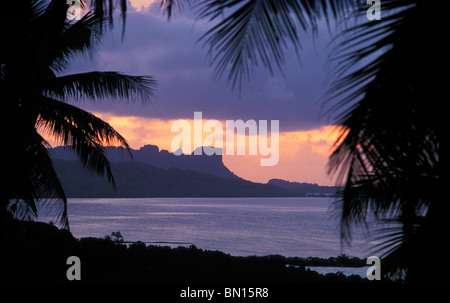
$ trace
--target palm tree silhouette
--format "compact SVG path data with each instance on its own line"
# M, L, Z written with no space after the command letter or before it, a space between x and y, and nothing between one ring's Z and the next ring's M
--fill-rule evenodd
M444 210L438 188L439 178L439 140L437 119L440 99L439 75L434 70L442 58L429 47L436 37L431 36L439 26L432 3L424 1L389 1L382 4L384 16L380 22L367 22L349 29L352 33L352 39L344 41L340 55L346 66L341 67L341 71L368 58L377 52L384 51L369 63L341 78L332 88L333 93L331 97L340 99L333 109L338 112L337 121L342 129L342 136L336 144L329 162L330 173L337 173L345 187L337 204L341 211L341 230L343 239L350 239L352 226L366 224L369 217L388 223L388 227L379 229L377 239L382 241L374 249L383 253L387 276L396 277L402 276L410 281L431 281L443 277L443 272L439 272L440 262L436 255L442 251L441 239L436 241L437 236L443 234Z
M151 76L130 76L115 72L92 72L59 76L67 67L74 56L89 53L102 37L105 17L97 13L87 12L80 20L72 22L66 19L67 7L65 1L26 1L11 1L4 4L5 13L0 20L2 43L8 47L2 48L0 59L0 88L5 116L1 121L2 129L8 132L3 142L5 148L1 197L1 206L2 218L9 212L21 219L29 219L37 216L37 203L49 203L56 214L58 220L64 228L69 228L66 197L54 169L47 149L49 145L40 134L39 130L51 135L55 141L67 147L77 155L84 166L100 175L105 175L114 187L115 185L109 162L106 156L104 146L112 144L128 149L127 141L108 124L92 114L66 102L70 100L121 98L132 100L148 101L154 93L156 82Z

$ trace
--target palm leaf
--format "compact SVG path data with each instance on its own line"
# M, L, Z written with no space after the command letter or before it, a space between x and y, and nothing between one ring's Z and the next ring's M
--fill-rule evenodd
M100 15L89 12L76 22L68 22L66 16L68 5L63 1L54 0L49 2L43 1L31 1L37 3L31 17L27 22L27 26L22 25L17 28L13 28L13 32L19 29L26 29L29 35L18 35L22 38L25 38L28 46L33 48L32 54L36 61L33 65L37 64L46 67L50 66L53 70L60 71L66 67L71 57L76 54L80 54L93 51L93 47L102 38L105 21L105 17Z
M436 25L427 13L432 6L423 1L387 1L383 6L384 17L377 23L364 23L348 30L353 34L340 45L341 51L336 58L340 64L337 71L341 77L332 88L331 99L337 102L331 111L337 112L336 121L342 127L343 135L336 144L329 163L330 173L337 173L341 183L346 184L338 203L342 209L341 220L341 235L347 239L351 237L351 229L358 224L364 225L368 216L374 214L378 220L396 220L401 223L397 229L385 230L378 240L383 240L378 248L385 251L386 260L394 260L386 269L392 272L399 266L394 263L403 258L404 266L411 269L423 263L422 255L430 254L418 250L426 236L422 235L419 241L415 234L423 228L423 218L431 217L431 212L422 212L433 207L443 210L436 194L439 178L439 140L436 120L439 96L436 86L439 77L430 67L439 65L439 57L434 55L425 36L417 37L417 33L432 32ZM436 227L432 232L440 232Z
M130 76L115 72L87 72L89 73L74 74L58 77L52 80L44 91L46 95L62 99L69 97L78 100L85 98L96 99L109 99L122 98L133 101L138 100L145 102L149 100L155 95L156 82L152 77L146 76Z
M243 79L251 79L252 71L260 62L273 73L274 67L280 68L284 63L284 52L290 43L297 51L301 46L298 35L298 29L306 30L310 29L317 30L317 20L323 16L327 18L331 15L335 17L341 16L359 6L360 1L335 1L291 0L286 1L268 0L249 0L245 1L231 0L217 0L215 1L203 1L199 11L199 16L213 21L219 18L227 11L232 11L208 31L202 38L209 47L212 58L212 64L216 64L216 73L220 76L229 69L228 80L232 82L233 86L237 83L241 83Z
M39 105L39 117L37 121L37 127L49 134L55 139L74 152L79 158L84 166L90 170L102 176L106 174L108 181L111 182L114 188L116 187L110 164L103 146L104 144L109 145L119 144L130 152L129 147L125 139L118 133L107 123L91 114L79 108L47 97L43 97Z
M51 159L48 154L48 145L42 137L34 130L22 136L26 136L28 144L26 149L20 147L25 142L16 142L16 148L13 148L14 154L9 158L9 162L4 171L10 173L8 177L14 182L8 188L9 203L8 207L17 219L30 220L37 217L37 202L46 205L50 205L52 210L56 212L56 219L64 229L69 229L68 215L67 210L67 200L63 189L54 169Z
M50 37L52 41L44 41L47 43L53 44L51 48L51 53L41 55L48 56L51 63L51 67L56 71L62 71L69 63L71 58L75 55L88 53L93 54L94 48L100 41L104 34L105 17L101 15L89 12L75 23L67 24L65 30L57 33L54 37Z
M351 104L357 104L362 96L367 90L371 82L386 62L388 57L392 57L392 52L396 52L395 48L395 44L402 39L405 34L404 25L404 21L413 18L409 16L415 7L410 1L385 1L383 4L383 16L382 20L377 22L369 21L364 22L345 30L335 38L341 40L337 45L333 51L332 61L336 61L335 68L331 71L337 79L328 92L327 102L336 101L332 107L330 107L329 112L338 112L337 119L340 122L345 119L345 114L353 111ZM365 15L366 10L361 10L355 13ZM362 67L354 70L354 66L362 66Z
M101 33L106 25L111 29L114 24L114 13L118 8L121 12L122 28L122 38L124 34L126 27L127 0L81 0L82 5L90 10L95 16L99 17L104 18L105 21L100 28L99 28Z
M193 1L189 0L161 0L160 3L160 7L167 16L169 20L175 12L179 12L183 10L183 9L186 4L189 4Z

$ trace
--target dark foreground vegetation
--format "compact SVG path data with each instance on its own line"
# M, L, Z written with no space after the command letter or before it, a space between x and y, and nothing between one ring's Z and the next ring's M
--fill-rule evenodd
M341 273L322 275L303 267L309 265L325 265L319 261L328 262L330 266L355 264L356 260L348 259L343 256L326 260L315 258L286 258L281 256L247 257L238 257L215 251L204 251L193 246L173 248L149 245L139 242L128 245L115 242L110 239L92 238L75 239L70 232L45 223L16 221L11 219L2 239L3 252L2 265L3 276L10 282L20 282L24 281L35 282L67 282L66 272L71 265L66 264L69 256L78 256L81 262L81 282L156 282L181 283L267 283L336 282L340 283L353 282L362 283L368 281L356 275L347 277ZM286 264L296 264L295 268Z

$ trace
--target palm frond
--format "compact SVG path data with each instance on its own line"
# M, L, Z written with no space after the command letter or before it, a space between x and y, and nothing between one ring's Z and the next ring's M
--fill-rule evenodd
M118 8L121 12L122 28L122 37L124 36L126 27L126 16L128 7L127 4L127 0L81 0L81 2L84 6L89 8L91 12L97 16L101 17L105 17L105 19L108 23L102 24L112 28L114 24L114 13Z
M48 54L41 54L44 56L48 56L51 63L50 67L54 70L59 72L66 68L73 56L87 53L92 55L95 50L95 47L103 37L104 33L105 16L100 15L92 12L88 12L79 20L66 26L65 30L61 32L55 37L51 37L53 41L44 41L45 43L54 44L51 48L52 51Z
M377 230L378 235L373 240L380 242L376 244L372 247L373 253L378 254L383 258L389 255L395 251L402 248L401 247L408 237L403 227L402 223L397 220L388 220L388 222L396 221L397 225L395 226L383 228Z
M11 16L4 16L1 21L2 37L5 43L9 45L4 52L9 55L4 59L19 61L15 64L22 63L30 68L46 68L50 67L55 71L59 72L65 69L73 56L81 54L92 54L95 46L101 39L103 33L99 30L105 22L103 17L88 13L76 22L69 22L65 19L67 7L64 1L53 1L51 6L45 1L31 1L35 4L28 8L18 4L29 1L15 1L10 10Z
M298 46L298 38L292 18L287 14L283 15L278 18L276 14L272 16L268 1L248 1L233 14L215 26L202 37L209 44L211 52L217 52L212 61L213 64L217 62L216 71L220 77L230 66L230 72L228 78L234 86L237 82L241 83L244 77L250 79L252 66L257 66L259 60L273 73L272 61L278 66L283 65L283 46L286 47L286 35L290 36L291 40L295 42L294 46ZM287 11L286 4L284 8L282 11ZM205 13L202 15L207 15L210 13Z
M16 146L11 152L5 172L12 181L8 189L9 203L8 208L16 218L24 220L30 220L38 217L37 203L48 204L56 214L56 221L60 223L63 228L68 229L69 227L67 208L67 199L63 189L54 169L51 159L48 154L47 143L34 129L27 134L21 134L27 138L27 149L21 148L21 142L15 142Z
M405 26L404 21L414 19L410 16L414 11L413 1L401 1L395 0L383 2L383 17L381 21L366 21L343 31L336 39L342 39L333 51L334 54L331 60L336 62L335 67L331 72L336 75L337 79L328 92L327 102L336 101L332 107L330 107L329 112L341 112L337 116L338 122L344 119L346 113L352 112L353 108L349 104L357 104L367 90L370 84L382 67L387 62L387 58L392 57L392 52L398 52L393 48L399 41L403 40L405 32ZM355 12L357 14L366 14L365 10ZM362 66L361 67L354 70L354 66Z
M152 77L148 76L131 76L116 72L87 72L89 73L74 74L57 77L51 81L44 91L45 94L51 97L55 97L61 99L71 98L77 100L88 98L93 100L100 99L112 99L121 98L130 101L138 101L146 102L152 98L155 94L157 82Z
M89 12L76 22L69 22L66 18L68 5L63 1L29 1L33 3L29 18L23 19L23 13L17 18L21 23L11 27L10 31L25 44L20 46L33 50L25 60L29 58L34 61L26 64L32 66L37 66L52 67L55 71L60 71L66 67L71 55L90 52L102 36L102 27L105 22L104 17ZM14 11L19 8L16 7L10 11ZM15 45L11 44L13 50Z
M104 145L113 145L118 144L126 149L130 152L129 147L125 139L118 133L107 123L91 114L79 108L47 97L43 97L39 105L39 117L36 124L38 128L53 136L53 138L74 152L79 158L84 167L102 176L106 175L109 182L116 187L109 161L106 156Z
M280 68L284 63L284 52L290 44L297 51L301 46L298 35L298 30L317 30L317 20L322 17L327 18L331 16L337 17L345 14L359 6L361 1L329 1L295 0L282 1L272 0L217 0L215 1L202 1L199 12L199 16L214 21L224 15L226 16L201 37L209 47L212 58L212 64L216 64L216 73L220 76L228 70L228 81L231 81L233 86L237 83L241 83L243 79L251 79L252 71L260 62L273 73L274 67ZM231 11L228 15L224 14Z
M192 0L161 0L160 3L160 7L167 16L168 19L171 20L170 19L174 13L179 12L183 10L185 6L191 4Z
M404 246L410 237L410 232L405 230L414 226L411 222L419 217L420 210L429 208L434 203L438 203L435 192L438 184L439 150L438 128L436 120L439 99L436 86L438 76L430 67L439 65L439 61L433 54L425 37L418 38L417 33L433 32L433 22L425 12L429 11L430 5L423 1L388 1L383 3L384 16L381 21L365 23L349 29L353 34L340 45L341 51L336 58L340 64L337 71L341 78L335 83L330 94L332 100L338 101L332 109L336 113L336 123L341 125L345 134L336 145L329 162L329 173L336 173L346 185L339 200L339 204L342 210L341 219L341 234L345 239L351 236L351 228L359 223L364 224L368 215L373 214L380 220L397 219L402 221L401 230L392 230L386 234L381 248L387 250L386 255L393 256L411 249Z

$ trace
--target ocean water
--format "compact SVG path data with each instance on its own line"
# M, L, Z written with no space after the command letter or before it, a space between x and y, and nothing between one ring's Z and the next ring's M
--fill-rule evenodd
M68 199L68 208L71 231L75 237L104 237L119 230L125 241L164 242L180 242L193 244L199 248L209 250L218 250L238 256L279 254L284 256L317 257L328 257L343 254L365 258L371 255L372 242L367 241L366 233L355 231L351 246L341 244L338 214L331 209L332 198L318 198L297 197L293 198L151 198L129 199ZM42 211L40 221L48 222L52 219Z

